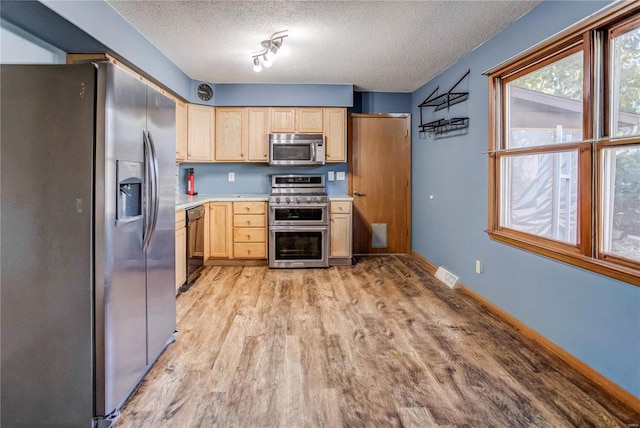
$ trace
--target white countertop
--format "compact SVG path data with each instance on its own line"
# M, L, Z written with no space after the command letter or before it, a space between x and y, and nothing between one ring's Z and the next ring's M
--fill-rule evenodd
M332 201L353 201L353 197L352 197L348 195L329 195L329 200Z
M186 209L209 202L226 202L241 201L245 202L264 201L268 200L268 194L230 194L208 195L198 195L192 196L184 194L176 195L176 210L182 209Z
M209 202L232 202L236 201L247 202L268 201L269 194L235 194L201 195L196 195L192 196L184 194L176 195L176 202L175 209L177 210L186 209ZM328 195L330 201L353 201L353 197L346 195Z

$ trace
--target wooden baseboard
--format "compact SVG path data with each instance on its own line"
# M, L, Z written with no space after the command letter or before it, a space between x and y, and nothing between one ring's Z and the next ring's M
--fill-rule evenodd
M268 262L266 259L209 259L204 262L204 266L267 266Z
M330 257L329 260L329 266L350 266L353 264L352 259L351 257L336 257L334 258Z
M551 352L600 387L605 391L627 405L635 411L640 413L640 400L627 390L621 387L562 348L500 308L472 290L460 283L459 290L480 303L520 331L523 334ZM424 266L430 274L434 275L438 267L413 250L410 255L417 261Z

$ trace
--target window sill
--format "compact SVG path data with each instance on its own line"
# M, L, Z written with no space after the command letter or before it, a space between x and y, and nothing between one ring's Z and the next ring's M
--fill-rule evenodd
M640 287L640 270L638 269L623 266L603 260L595 259L579 254L549 248L531 240L524 239L520 237L515 237L502 231L494 231L488 230L487 233L492 240L522 249L556 260L560 261L603 275L608 276Z

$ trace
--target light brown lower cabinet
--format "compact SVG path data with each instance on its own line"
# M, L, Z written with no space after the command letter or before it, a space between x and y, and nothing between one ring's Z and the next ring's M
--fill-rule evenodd
M207 221L209 226L208 243L209 248L208 255L205 259L222 259L231 258L233 254L232 250L233 244L232 202L209 202L208 217Z
M237 259L267 259L267 249L266 230L267 226L266 211L266 202L233 202L234 224L234 252L233 257Z
M208 252L205 260L243 259L266 260L267 256L267 237L266 202L209 202L207 225L208 225Z
M351 226L352 222L352 203L349 201L330 201L330 265L352 265L352 230Z
M176 280L175 284L176 290L176 294L181 286L186 282L186 252L187 248L186 233L186 225L185 210L176 211L175 220L175 274Z

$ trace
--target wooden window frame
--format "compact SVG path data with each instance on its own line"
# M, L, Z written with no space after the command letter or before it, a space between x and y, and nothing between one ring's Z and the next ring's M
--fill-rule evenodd
M603 196L600 182L603 178L603 149L640 144L640 136L622 139L611 138L610 74L609 47L612 38L640 26L640 6L633 2L626 2L608 7L598 15L580 22L575 26L489 71L489 194L488 227L486 231L491 239L636 285L640 287L640 262L602 252L603 226L601 219L603 214ZM500 226L500 215L502 207L501 182L502 158L517 155L565 152L575 150L578 154L578 200L576 225L577 233L575 245ZM577 52L583 52L583 141L532 147L507 149L508 135L506 85L521 76L530 73Z

